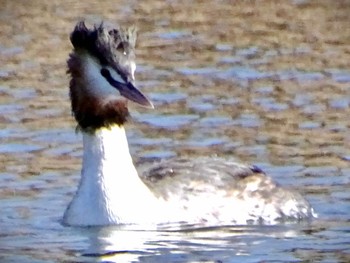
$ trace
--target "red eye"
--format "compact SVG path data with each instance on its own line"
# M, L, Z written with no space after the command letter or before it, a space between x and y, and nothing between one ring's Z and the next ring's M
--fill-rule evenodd
M123 53L125 52L123 43L121 43L123 42L119 43L116 49L120 52Z

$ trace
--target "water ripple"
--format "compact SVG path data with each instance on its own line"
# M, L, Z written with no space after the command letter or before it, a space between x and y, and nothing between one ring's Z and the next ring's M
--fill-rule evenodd
M146 123L153 126L160 128L175 129L179 128L182 126L187 125L191 123L199 118L199 115L165 115L161 116L152 114L143 114L135 117L140 122Z
M149 96L152 101L154 101L164 103L168 103L168 104L177 102L178 101L184 100L186 99L188 95L184 93L178 92L174 93L150 93Z
M40 150L44 148L43 146L26 144L12 143L8 143L6 144L1 144L0 147L0 153L10 154L21 153L26 153L35 151Z

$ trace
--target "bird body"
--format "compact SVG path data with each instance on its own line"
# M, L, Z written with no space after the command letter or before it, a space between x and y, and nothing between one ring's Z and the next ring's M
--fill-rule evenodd
M114 29L108 30L102 25L88 29L83 22L79 22L70 36L74 48L68 60L68 72L71 76L70 87L70 96L73 114L83 135L83 159L80 183L73 199L66 210L63 219L64 225L89 226L119 224L158 224L175 222L181 223L213 225L244 224L273 224L290 220L297 221L311 218L315 215L309 203L298 193L280 187L259 168L227 160L205 156L190 160L182 158L174 158L156 163L140 176L133 163L130 153L124 127L129 115L127 104L127 99L146 107L153 108L152 103L134 86L135 56L134 52L136 37L134 29Z

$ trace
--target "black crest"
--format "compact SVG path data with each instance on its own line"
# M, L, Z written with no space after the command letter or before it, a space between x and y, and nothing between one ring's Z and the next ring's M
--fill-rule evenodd
M110 64L111 65L120 65L121 67L117 67L117 70L122 72L124 71L122 67L128 61L135 60L136 27L124 29L118 26L115 28L109 29L102 23L98 26L95 25L92 29L87 28L84 21L78 22L70 36L71 43L76 51L86 51L99 60L102 65Z
M86 27L85 23L82 21L77 23L70 37L71 42L74 48L67 62L68 66L68 72L72 78L70 84L70 94L72 111L80 127L84 130L94 130L103 127L107 127L116 124L121 125L127 120L128 112L126 102L121 100L116 100L106 101L104 98L92 95L85 90L84 86L89 84L84 81L84 60L82 59L86 53L98 60L102 66L106 65L115 69L123 78L128 79L130 75L130 63L134 61L134 54L136 38L136 32L135 27L125 29L118 27L109 29L102 23L96 27L96 25L91 28Z

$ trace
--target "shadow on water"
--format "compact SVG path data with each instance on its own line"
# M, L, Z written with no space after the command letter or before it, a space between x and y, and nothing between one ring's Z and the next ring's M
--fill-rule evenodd
M278 259L282 256L283 252L277 252L275 248L274 242L279 243L279 247L284 251L302 250L306 251L310 248L305 247L306 240L313 239L317 240L317 233L323 231L326 227L315 226L304 224L296 226L294 225L272 226L258 226L210 227L202 228L191 226L176 226L170 226L174 230L169 230L169 224L163 229L144 231L146 230L131 226L117 227L110 227L75 230L73 231L82 231L78 234L87 238L88 248L82 252L79 252L81 261L86 262L134 262L138 261L143 262L225 262L228 260L242 260L248 262L254 262L258 256L259 260L270 259ZM300 260L309 260L308 255L300 255L296 254L290 257L287 261ZM252 249L261 251L258 255L253 255ZM299 240L297 248L295 245L295 239Z

